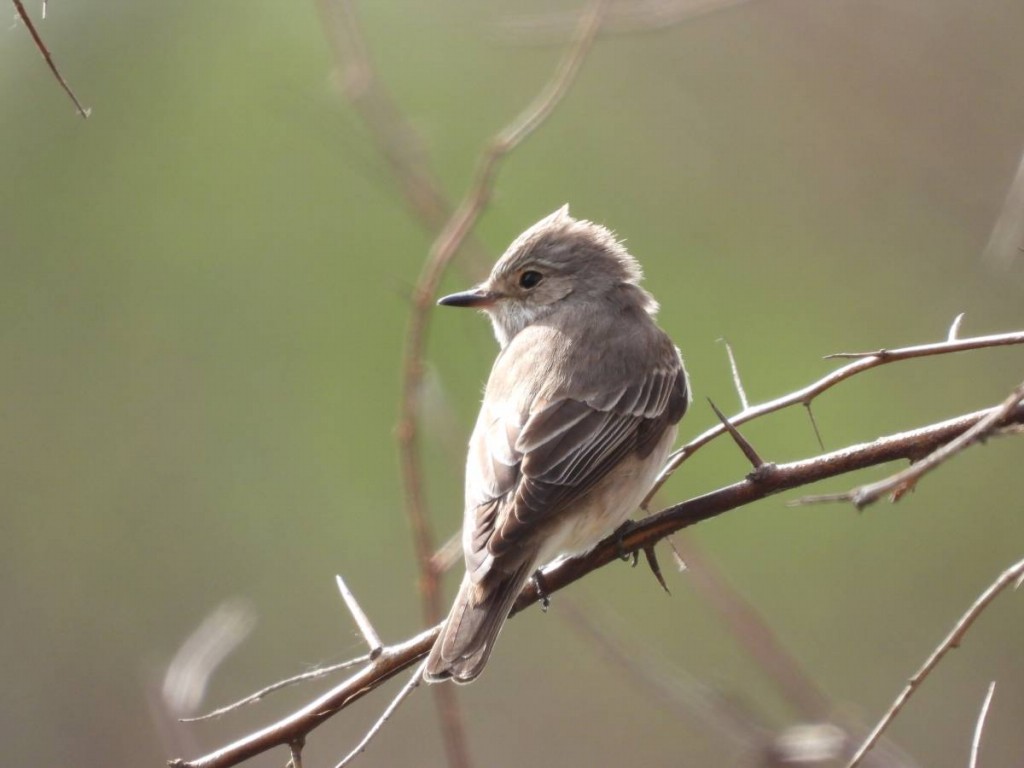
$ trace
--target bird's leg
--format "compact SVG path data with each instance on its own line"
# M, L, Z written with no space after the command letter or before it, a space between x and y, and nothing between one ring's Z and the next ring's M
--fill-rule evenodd
M612 535L617 541L620 559L627 562L631 562L632 568L637 565L639 553L638 549L628 549L625 545L625 537L632 531L636 524L633 520L627 520L614 531Z
M652 573L667 594L669 591L656 556L653 545L645 547L629 549L625 545L625 537L635 528L636 524L633 520L627 520L614 531L612 535L617 540L620 558L625 561L630 562L632 567L637 567L640 551L642 550Z
M542 611L546 612L550 605L550 598L541 569L538 568L533 574L531 578L533 582L538 595Z

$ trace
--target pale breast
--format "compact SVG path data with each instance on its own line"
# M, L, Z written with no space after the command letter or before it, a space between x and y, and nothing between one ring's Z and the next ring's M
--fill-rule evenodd
M609 535L635 513L663 467L677 435L677 425L668 428L653 451L641 460L635 453L621 462L572 508L564 512L545 539L536 562L541 566L561 557L568 557L584 554Z

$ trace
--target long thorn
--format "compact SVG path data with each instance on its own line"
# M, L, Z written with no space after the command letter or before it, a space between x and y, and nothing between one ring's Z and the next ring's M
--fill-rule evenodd
M369 648L369 656L371 660L377 658L383 650L383 645L379 637L366 614L361 608L353 595L340 575L336 575L336 582L342 597L348 609L352 615Z

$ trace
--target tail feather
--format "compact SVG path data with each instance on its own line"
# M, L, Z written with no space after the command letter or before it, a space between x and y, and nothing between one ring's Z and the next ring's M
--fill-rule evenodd
M495 641L508 616L512 606L532 572L529 562L525 562L518 570L495 581L474 584L467 573L449 615L429 655L423 678L428 682L438 682L449 678L458 683L467 683L479 676L487 662Z

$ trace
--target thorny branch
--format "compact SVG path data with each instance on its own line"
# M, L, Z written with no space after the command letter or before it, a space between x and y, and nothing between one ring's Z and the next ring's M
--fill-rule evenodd
M887 364L904 360L998 346L1024 344L1024 331L1015 332L960 339L955 338L940 342L888 350L883 349L872 352L844 353L830 355L825 359L844 358L856 358L852 362L830 373L818 380L800 389L770 401L746 408L727 420L734 428L759 417L796 405L810 406L815 398L840 383L864 371ZM725 424L718 424L697 436L672 454L642 505L645 509L652 498L679 466L705 445L727 431Z
M778 465L767 464L761 472L728 486L669 507L635 524L631 529L605 540L586 556L558 563L544 573L545 592L550 595L609 563L618 561L623 550L640 550L652 546L673 532L775 494L861 469L928 453L963 434L998 409L990 408L804 460ZM380 655L357 673L295 713L222 749L191 761L173 760L172 768L227 768L275 747L291 744L355 701L413 665L426 655L440 630L437 625L404 642L383 648ZM535 585L530 584L519 597L511 613L517 613L539 600ZM1024 405L1018 404L1005 418L1002 424L1024 424ZM969 621L957 625L961 634L994 595L980 599L971 610ZM1024 573L1024 562L1018 565Z
M841 501L850 502L859 510L877 501L884 496L890 495L896 500L915 487L921 477L976 442L983 442L1017 406L1024 398L1024 381L1004 401L985 418L954 440L938 448L926 457L900 472L877 482L864 485L844 493L809 496L797 501L802 504L829 501Z
M89 118L90 110L82 105L57 66L49 50L24 7L22 0L13 0L16 11L30 33L36 47L44 58L51 72L73 103L79 115L84 118ZM45 18L46 8L44 3L43 10L43 17Z

